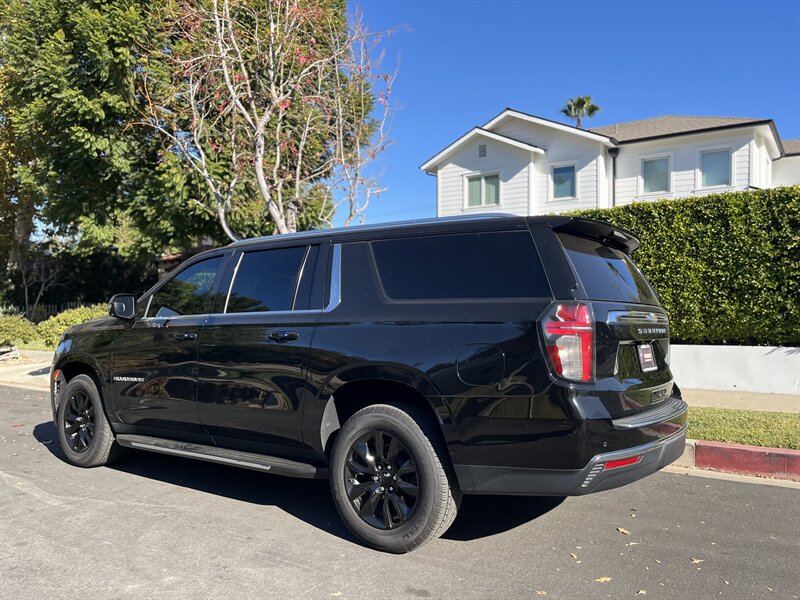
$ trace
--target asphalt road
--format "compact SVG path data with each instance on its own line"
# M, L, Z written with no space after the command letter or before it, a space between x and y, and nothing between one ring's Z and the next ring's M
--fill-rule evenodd
M387 555L362 547L349 535L337 517L326 482L295 480L155 454L131 452L115 467L85 470L67 465L59 448L45 394L0 386L0 598L340 598L344 599L417 598L639 598L799 598L800 586L800 489L666 473L658 474L624 488L585 497L567 499L466 497L455 525L441 538L406 556Z

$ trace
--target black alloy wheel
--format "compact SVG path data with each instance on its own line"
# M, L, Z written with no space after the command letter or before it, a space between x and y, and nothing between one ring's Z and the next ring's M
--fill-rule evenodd
M395 436L383 430L373 430L354 441L348 452L343 474L347 496L361 519L372 527L383 530L394 529L406 523L414 514L419 492L419 485L417 465L407 447Z
M70 448L77 453L83 453L91 446L95 432L95 422L94 407L90 398L84 391L78 390L68 398L63 422L64 434Z

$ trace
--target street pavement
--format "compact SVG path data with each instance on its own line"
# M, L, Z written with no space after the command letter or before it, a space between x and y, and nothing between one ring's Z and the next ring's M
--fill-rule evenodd
M421 598L575 599L616 598L798 598L800 590L800 488L795 484L759 484L662 472L623 488L579 498L466 497L456 523L443 537L405 556L388 555L360 546L338 520L326 482L293 479L142 452L131 452L115 467L84 470L67 464L59 448L46 393L0 386L0 597L18 600L40 598L340 598L344 599Z

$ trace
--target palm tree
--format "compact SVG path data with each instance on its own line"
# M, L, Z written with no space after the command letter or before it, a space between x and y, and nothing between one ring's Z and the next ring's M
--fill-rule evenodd
M597 105L592 103L591 96L581 96L574 98L570 98L561 112L568 117L576 120L576 126L581 129L582 118L587 117L593 117L601 108Z

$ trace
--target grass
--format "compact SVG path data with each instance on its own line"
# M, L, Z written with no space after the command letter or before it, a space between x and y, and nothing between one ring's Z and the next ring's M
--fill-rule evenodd
M20 350L34 350L49 351L53 351L53 348L48 346L46 343L41 340L36 340L29 342L20 342L16 344L17 348Z
M777 448L800 449L800 415L788 413L726 409L722 408L690 407L688 437L695 439Z

